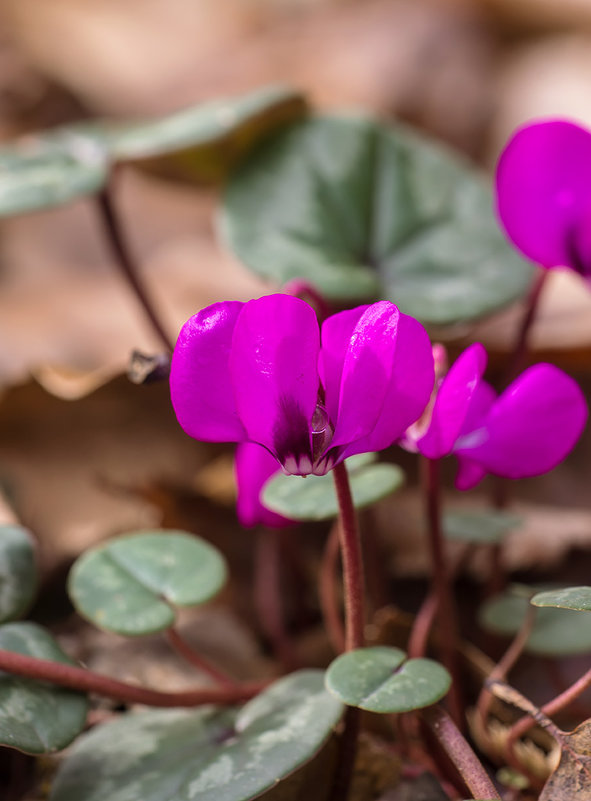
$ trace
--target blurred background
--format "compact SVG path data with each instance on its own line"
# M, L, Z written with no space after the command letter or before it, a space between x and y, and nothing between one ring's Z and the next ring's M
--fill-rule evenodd
M153 0L3 0L0 6L0 139L6 142L36 130L91 117L132 118L167 113L194 103L282 81L303 91L315 107L322 110L361 108L387 119L402 119L461 152L490 172L507 137L522 120L544 115L567 115L591 124L591 0ZM132 348L154 353L160 346L114 267L91 201L85 199L51 210L0 221L0 481L8 517L15 515L51 545L44 554L49 564L60 564L100 537L144 525L182 523L179 506L184 495L204 498L199 517L192 510L188 526L207 526L209 504L224 503L230 516L233 494L230 454L188 441L171 416L166 386L134 387L123 376ZM126 231L148 287L173 335L190 314L215 300L253 297L269 289L217 245L215 234L216 189L172 185L125 167L119 177L117 199ZM536 494L561 505L552 518L546 507L533 513L529 542L523 533L508 550L511 566L550 565L572 545L588 546L591 525L585 475L574 466L538 481ZM577 276L554 275L532 337L536 353L578 373L587 373L591 348L591 296ZM456 345L478 338L497 354L507 349L521 312L517 306L475 326L450 333ZM418 548L407 548L400 568L417 569L422 557Z

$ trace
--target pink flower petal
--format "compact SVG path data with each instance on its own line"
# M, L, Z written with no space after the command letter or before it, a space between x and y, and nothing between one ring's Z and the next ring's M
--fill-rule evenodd
M526 256L544 267L567 266L584 273L591 270L591 264L586 264L588 254L579 251L584 244L578 241L582 227L587 225L587 213L591 207L591 132L567 120L548 120L527 125L517 131L507 145L499 160L496 178L498 215L509 237Z
M263 447L254 443L246 442L238 445L235 457L235 469L237 485L237 513L240 523L244 526L249 527L260 525L275 528L289 525L294 522L268 509L261 502L261 492L267 480L280 471L279 465L276 459Z
M471 489L479 483L486 475L486 470L479 464L463 456L458 456L458 470L456 475L455 484L457 489L463 491Z
M212 305L190 318L181 329L172 358L170 378L171 397L174 410L181 426L188 435L196 439L207 441L231 441L238 442L246 439L246 433L237 413L229 369L229 358L234 327L244 304L237 302L224 302Z
M587 407L583 394L575 381L555 366L548 364L538 364L528 369L508 387L491 408L480 428L461 436L454 449L458 457L464 456L482 466L488 472L510 478L520 478L539 475L551 469L564 459L576 443L586 423Z
M478 342L469 347L459 356L443 379L437 392L430 424L426 433L417 443L418 450L429 459L437 459L449 454L460 432L466 416L474 393L485 369L487 358L485 349Z
M293 472L309 473L312 469L310 425L317 404L319 380L317 367L319 350L319 329L314 311L306 302L292 296L276 294L251 301L244 305L235 326L230 357L230 369L238 413L250 440L262 444Z
M383 401L373 428L368 435L359 439L346 447L340 458L344 458L357 453L384 449L400 438L406 429L421 416L430 398L434 381L434 369L431 343L423 326L412 317L400 313L396 333L395 349L391 357L390 373L383 397Z

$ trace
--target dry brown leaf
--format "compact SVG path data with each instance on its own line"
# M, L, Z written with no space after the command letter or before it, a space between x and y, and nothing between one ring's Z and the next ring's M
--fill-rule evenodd
M189 486L193 475L208 459L208 449L187 437L179 427L172 411L166 383L137 387L120 377L84 399L73 403L50 396L40 387L32 383L7 391L1 401L0 430L2 481L21 522L39 536L45 563L52 566L76 556L80 551L108 535L143 527L159 527L163 513L156 500L135 490L163 483L178 487Z
M0 386L26 380L31 373L38 376L47 389L65 398L78 397L112 375L126 371L132 349L155 352L161 347L136 299L118 271L103 236L92 202L88 200L50 211L6 220L0 226L0 252L3 268L0 278L0 339L11 344L0 352ZM173 338L185 320L203 306L220 299L245 299L265 293L266 285L220 251L213 238L212 222L213 210L212 198L200 193L177 189L130 172L122 176L117 201L133 252L137 255L143 281L159 310L162 321Z
M591 719L578 726L573 732L564 735L560 762L557 768L547 781L538 801L591 801Z

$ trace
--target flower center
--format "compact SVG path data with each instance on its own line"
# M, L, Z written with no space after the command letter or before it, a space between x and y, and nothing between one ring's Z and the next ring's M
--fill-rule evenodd
M318 460L330 444L334 433L334 428L331 423L328 413L324 406L320 403L318 403L312 417L311 424L312 454L314 463Z

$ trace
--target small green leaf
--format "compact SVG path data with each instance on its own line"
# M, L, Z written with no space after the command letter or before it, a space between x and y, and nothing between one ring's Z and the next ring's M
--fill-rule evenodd
M591 587L585 586L580 586L540 592L533 596L531 603L538 607L555 607L578 611L591 611Z
M89 704L85 695L65 689L0 672L0 743L27 753L40 754L59 750L66 747L84 728ZM28 622L9 623L0 627L0 649L38 658L71 665L75 664L62 650L50 634L38 625Z
M298 119L305 113L306 107L303 95L285 86L269 86L242 96L198 104L161 118L118 124L104 123L103 129L108 141L113 159L119 162L130 162L142 165L168 178L184 181L218 181L224 177L230 165L259 139L280 126Z
M494 217L491 189L483 178L458 156L401 126L392 129L371 119L318 117L284 128L249 155L232 175L222 204L221 231L230 249L252 270L280 284L295 278L306 278L328 297L344 300L372 297L389 298L404 311L427 323L446 324L471 319L491 312L523 295L533 278L534 268L523 260L506 241Z
M509 531L517 527L521 522L521 518L505 512L485 509L480 510L472 509L450 509L443 513L443 528L445 536L449 539L479 544L498 544Z
M192 710L160 710L125 716L114 722L103 725L81 738L59 771L50 797L51 801L204 801L246 801L259 795L311 758L328 738L342 713L342 704L324 690L322 671L306 670L284 677L239 710L207 708Z
M262 497L263 503L270 509L290 519L299 520L317 521L336 517L339 508L332 475L302 477L286 475L279 473L264 486ZM349 471L349 478L355 507L359 509L370 505L398 489L404 483L404 474L401 468L395 465L383 463L374 464L375 454L361 454L346 460Z
M560 609L548 607L537 610L533 627L525 649L532 654L551 656L573 655L591 651L591 627L586 617L570 609ZM492 598L481 607L479 614L480 623L485 629L501 635L514 636L523 624L532 597L538 588L529 588L529 595L525 595L523 586L516 589L512 587L504 593Z
M27 530L19 526L13 525L1 525L0 530L0 623L20 617L28 608L32 602L37 588L37 568L35 560L34 545L33 539Z
M52 207L95 192L105 184L108 171L108 157L104 140L96 133L84 133L71 129L64 128L42 135L28 137L0 150L0 217Z
M354 650L344 653L332 662L326 673L326 688L346 704L377 713L400 713L422 708L435 703L447 693L451 679L446 669L435 661L421 658L407 660L406 653L396 648L380 646Z
M72 567L68 582L68 592L78 612L99 627L127 636L143 635L163 630L175 623L175 607L195 606L210 600L223 586L226 579L226 566L223 557L213 546L197 537L184 532L159 530L121 536L83 554Z

